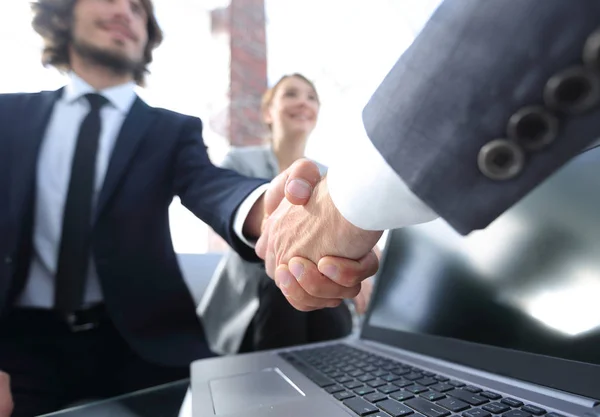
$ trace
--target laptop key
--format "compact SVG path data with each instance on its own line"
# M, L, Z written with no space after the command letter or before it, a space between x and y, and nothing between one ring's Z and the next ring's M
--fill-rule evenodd
M372 386L370 387L376 388L380 387L384 385L387 385L387 382L379 378L368 382L367 381L367 385Z
M346 390L345 389L345 388L341 386L336 384L337 385L330 386L326 388L325 387L325 391L331 394Z
M424 376L421 373L413 372L412 373L402 376L406 379L412 381L417 381L415 380L420 379Z
M451 413L445 409L439 406L424 399L420 398L414 398L406 401L403 403L406 405L428 417L445 417L450 415Z
M437 402L437 404L455 413L469 409L470 407L468 404L458 399L448 397Z
M393 417L401 417L406 416L413 413L413 410L401 403L397 401L391 399L387 399L387 400L379 402L377 406L389 414Z
M469 391L473 393L478 393L482 392L482 389L474 386L466 386L462 389Z
M540 416L544 414L546 414L546 410L543 409L539 407L532 405L526 405L521 408L521 409L526 412L530 413L536 416Z
M315 384L322 388L326 387L330 385L334 385L336 383L332 379L326 376L319 373L303 363L299 362L295 362L293 365L302 373L307 377L312 380Z
M343 404L352 410L352 411L360 416L365 416L373 413L380 410L378 408L361 398L355 397L344 401Z
M546 414L546 417L566 417L562 415L554 412L549 412L551 413Z
M394 374L390 374L382 377L382 379L388 382L392 382L403 379L401 378L403 377Z
M502 398L502 396L496 393L489 391L484 391L480 393L480 395L490 399L493 400L498 400Z
M397 381L393 382L393 384L401 388L404 388L410 386L414 384L412 381L402 380Z
M404 391L396 392L390 395L391 398L400 401L404 401L415 397L414 396L412 393L402 390Z
M400 390L400 388L399 388L394 385L389 384L378 388L378 392L379 391L385 394L389 394Z
M445 382L449 381L449 378L443 376L437 375L439 376L435 376L435 379L441 382Z
M500 414L510 410L510 407L504 404L496 402L497 403L491 403L484 406L481 408L483 409L490 412L494 414Z
M439 392L444 393L454 390L454 387L446 383L439 383L437 384L429 387L432 389Z
M364 382L370 381L375 379L375 377L370 374L366 374L357 378L359 381Z
M492 415L491 413L481 409L476 408L464 412L462 415L464 417L491 417Z
M455 381L453 380L448 382L449 384L455 387L462 387L467 385L459 381Z
M448 395L459 399L471 405L475 406L479 406L490 401L486 398L462 389L457 389L449 392L448 391Z
M520 401L512 398L505 398L500 401L505 404L515 408L520 407L524 404Z
M406 390L411 392L415 394L418 394L429 390L425 387L418 385L412 385L408 387L407 386Z
M376 391L372 388L368 387L361 387L354 390L352 391L356 394L360 396L363 396L374 392Z
M390 374L389 373L389 372L382 369L380 369L372 373L373 375L377 377L382 377Z
M365 401L366 400L372 403L376 403L379 401L380 401L384 400L388 398L387 395L377 392L375 392L364 396Z
M357 370L350 372L349 375L356 378L357 377L361 377L359 376L365 375L365 372L361 370Z
M421 385L425 386L429 386L437 384L439 382L434 379L430 377L425 377L427 378L418 379L420 380L414 381Z
M515 409L512 410L502 415L502 417L532 417L532 415L531 414L521 410Z
M402 376L411 373L411 369L407 367L395 367L391 369L392 374L393 373Z
M353 393L347 391L344 391L334 394L334 398L335 398L341 401L346 399L351 398L355 396Z
M430 401L437 401L446 397L445 395L434 391L429 390L418 395Z
M354 381L350 382L346 383L348 384L344 384L345 387L349 389L354 389L360 387L362 387L364 384L362 382L358 381Z
M381 411L374 414L369 415L369 417L391 417L390 415ZM410 417L416 417L414 415Z
M346 375L345 376L338 378L336 378L336 381L341 384L345 384L353 381L354 380L353 378Z
M354 381L344 384L345 387L349 389L355 389L359 387L362 387L364 384L358 381Z

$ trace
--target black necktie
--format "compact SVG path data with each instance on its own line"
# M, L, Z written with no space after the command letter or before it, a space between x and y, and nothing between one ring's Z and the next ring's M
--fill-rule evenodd
M56 276L55 299L55 308L65 314L70 314L79 309L82 305L90 254L90 245L92 218L92 203L95 180L96 159L101 127L100 108L108 102L103 96L96 94L88 94L84 97L89 101L90 110L82 122L79 132L73 160L69 186L63 214L63 222Z

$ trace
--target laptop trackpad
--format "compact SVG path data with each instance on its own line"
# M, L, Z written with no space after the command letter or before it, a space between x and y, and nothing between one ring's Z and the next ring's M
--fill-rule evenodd
M215 414L220 415L244 411L250 408L267 407L285 402L305 395L298 388L294 386L281 370L277 368L272 368L259 371L213 380L209 383Z

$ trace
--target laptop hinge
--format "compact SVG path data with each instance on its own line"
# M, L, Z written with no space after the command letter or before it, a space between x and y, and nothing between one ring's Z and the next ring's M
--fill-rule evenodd
M584 414L584 417L600 417L600 402L597 402L592 409L593 410Z
M584 417L600 417L600 402L597 402L593 408L591 412L589 412L585 413Z

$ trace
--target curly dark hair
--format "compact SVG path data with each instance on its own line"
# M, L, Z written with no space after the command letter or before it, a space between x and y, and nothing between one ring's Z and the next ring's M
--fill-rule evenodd
M69 47L72 40L73 12L76 0L37 0L31 4L33 15L32 26L35 31L42 36L44 43L42 55L42 62L44 66L53 66L61 71L71 70L69 54ZM133 77L138 85L144 85L145 76L148 72L148 64L152 62L152 51L163 41L163 34L154 15L154 7L151 0L140 0L148 16L147 29L148 39L144 52L142 65L133 71Z

